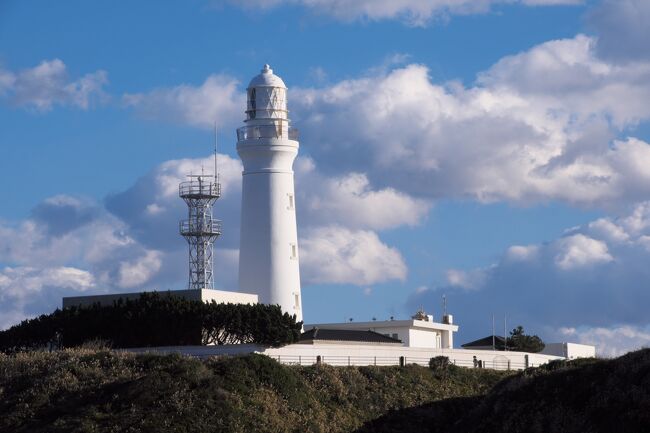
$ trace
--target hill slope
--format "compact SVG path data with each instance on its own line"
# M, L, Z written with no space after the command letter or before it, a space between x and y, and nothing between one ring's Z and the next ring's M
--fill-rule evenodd
M338 432L353 431L367 421L380 417L389 411L421 405L435 400L483 394L508 373L458 368L438 374L424 367L292 367L281 365L266 357L257 355L203 361L180 356L140 355L121 354L108 351L75 350L54 353L32 352L10 356L0 355L0 432L155 432Z
M358 432L428 432L433 433L454 431L470 433L513 432L539 433L554 432L571 433L608 432L650 432L650 348L610 360L599 360L589 359L566 362L556 362L506 378L499 383L484 397L464 398L430 403L417 407L394 411L365 424Z
M450 366L436 370L416 366L398 367L297 367L281 365L265 357L256 355L203 361L179 356L135 355L106 351L78 350L53 353L32 352L10 356L0 355L0 432L352 432L569 432L650 432L650 348L612 360L582 360L575 362L561 362L515 374Z

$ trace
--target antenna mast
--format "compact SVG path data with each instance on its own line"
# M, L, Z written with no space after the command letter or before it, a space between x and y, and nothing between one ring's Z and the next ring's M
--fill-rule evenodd
M217 143L218 137L217 122L215 119L214 126L214 171L215 183L218 183L218 158L217 147L218 141Z
M179 184L179 195L186 203L188 207L188 219L180 221L179 228L180 234L187 240L189 247L189 279L188 288L198 290L214 288L213 273L213 244L217 237L221 235L221 221L213 218L212 213L212 207L215 201L220 197L221 189L218 179L217 164L216 121L215 124L215 145L214 166L215 170L213 179L203 174L203 166L200 175L189 175L188 180Z

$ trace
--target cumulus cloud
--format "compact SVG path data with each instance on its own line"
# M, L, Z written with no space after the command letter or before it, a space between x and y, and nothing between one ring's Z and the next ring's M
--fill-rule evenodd
M650 145L634 137L617 137L624 129L650 119L650 62L624 66L612 64L597 57L595 39L579 34L576 38L547 42L517 55L505 57L479 76L475 86L466 87L456 82L434 83L425 65L412 64L375 75L345 80L326 87L291 89L292 112L302 132L303 146L325 170L336 172L353 171L361 166L372 184L389 186L414 196L471 198L483 202L506 201L525 204L558 200L584 205L615 206L637 202L650 197L649 169Z
M558 251L555 256L555 263L561 269L566 270L570 270L588 267L594 265L612 261L613 259L609 252L605 242L590 238L582 234L578 234L560 239L557 243Z
M477 269L470 271L466 271L455 269L449 269L446 273L446 277L448 284L452 287L456 287L467 290L474 290L482 288L483 285L487 276L487 270L481 269ZM425 290L416 290L416 293L421 293Z
M594 28L599 36L599 53L605 57L620 61L635 61L641 58L650 59L650 48L647 42L650 38L650 28L647 24L650 20L650 3L645 0L604 0L596 7L591 10L588 15L588 21Z
M421 26L425 25L435 18L444 18L453 14L463 15L489 12L492 6L502 4L521 4L529 6L568 5L580 4L583 0L423 0L245 0L231 3L249 8L260 9L268 9L285 4L290 5L299 5L343 21L362 20L376 21L390 19L397 19L413 26Z
M239 82L235 78L220 74L216 74L208 77L201 86L195 86L184 84L169 88L159 88L146 93L127 94L123 95L123 101L126 106L135 109L137 113L146 118L153 118L205 128L212 128L216 120L218 126L232 125L244 118L245 97L238 89Z
M387 229L405 225L414 226L423 221L431 206L429 201L414 198L390 187L378 190L373 189L367 176L362 173L349 173L336 177L328 177L318 172L314 163L310 158L300 158L296 164L296 181L299 186L297 196L301 210L301 216L311 224L339 224L354 228L369 228L377 230Z
M15 106L29 108L38 111L50 111L54 105L73 106L84 110L89 108L93 100L103 100L108 98L103 89L108 82L107 73L102 70L87 74L75 80L70 80L66 65L59 59L45 60L35 67L22 70L16 72L0 69L0 96L8 97L10 102Z
M650 326L645 306L650 302L650 270L647 265L650 260L650 252L647 248L647 238L650 233L650 203L644 201L627 214L617 218L607 217L570 229L560 238L541 244L508 247L499 261L488 267L465 270L449 270L447 284L413 293L408 303L412 309L420 305L438 305L439 295L447 293L451 312L456 314L463 327L461 340L483 337L485 325L492 314L500 315L507 313L509 322L514 326L520 324L531 332L550 338L588 343L609 344L610 355L644 344L643 333L630 331L644 329ZM566 328L579 329L573 338L558 331ZM621 339L620 344L606 343L606 337L613 343L618 335Z
M603 327L567 327L559 329L558 336L564 341L570 341L585 344L596 345L597 349L597 356L606 357L616 357L633 350L650 347L650 326L640 326L619 325L621 326Z
M161 255L159 251L152 250L147 252L142 256L133 261L124 261L120 262L119 267L118 280L117 285L121 288L130 288L137 287L150 280L152 276L156 274L160 269L162 264Z
M309 230L299 240L300 245L301 275L303 281L308 284L315 283L330 283L364 285L379 283L391 280L405 280L407 273L407 267L399 251L384 244L374 232L363 230L350 230L340 226L329 226Z

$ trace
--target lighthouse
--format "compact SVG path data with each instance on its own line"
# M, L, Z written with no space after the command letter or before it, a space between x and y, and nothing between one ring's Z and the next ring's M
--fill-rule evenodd
M247 89L247 104L245 126L237 129L237 151L243 163L240 251L239 262L239 288L241 292L257 294L261 303L279 305L283 311L296 316L297 321L302 321L301 295L295 203L293 163L298 153L297 131L289 126L287 106L287 89L283 81L267 64L251 81Z

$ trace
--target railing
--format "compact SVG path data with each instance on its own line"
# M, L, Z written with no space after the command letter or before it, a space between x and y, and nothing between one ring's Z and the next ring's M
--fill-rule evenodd
M179 194L181 197L212 198L216 198L220 197L221 189L220 183L213 181L199 181L194 180L180 183L179 188Z
M216 236L221 235L221 221L213 219L200 219L198 220L182 220L179 224L179 230L182 236Z
M336 366L395 366L413 364L424 366L428 366L431 358L408 356L397 356L389 357L367 356L305 355L268 355L273 359L283 364L294 365L312 365L321 363ZM476 365L473 360L465 359L449 359L450 363L460 367L473 368L479 368L499 370L521 370L527 367L525 362L518 362L511 360L504 362L499 362L487 356L485 359L477 359Z
M275 125L254 125L241 127L237 129L237 137L238 141L271 138L287 138L291 140L297 140L299 133L296 128L284 126L280 123Z

